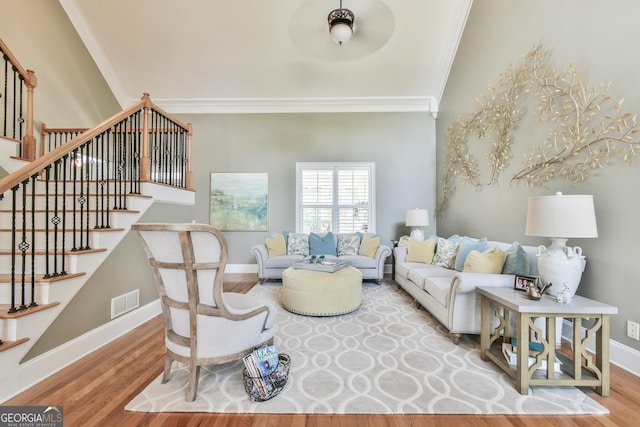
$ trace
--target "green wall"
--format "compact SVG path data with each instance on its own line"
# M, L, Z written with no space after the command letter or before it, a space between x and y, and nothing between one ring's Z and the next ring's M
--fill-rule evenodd
M376 230L385 244L409 231L403 226L407 208L426 207L432 212L435 205L435 120L425 113L334 113L312 114L298 114L193 115L179 117L184 121L192 123L194 128L193 151L194 188L196 192L195 219L199 222L208 222L210 178L211 172L267 172L269 176L269 232L293 231L295 227L295 162L373 161L376 165ZM229 243L229 263L234 264L255 264L255 259L250 252L251 245L264 241L265 232L226 232Z
M446 130L455 116L468 116L473 110L472 100L486 92L489 80L495 84L510 64L520 63L521 57L535 45L540 44L550 52L550 62L561 72L573 63L581 70L583 81L592 84L612 82L610 94L615 100L625 97L624 110L634 113L640 112L640 88L637 75L640 58L634 51L635 41L640 40L640 28L636 23L640 10L640 3L632 0L619 0L604 2L597 0L545 0L533 1L483 0L474 2L452 68L443 97L437 122L437 169L439 183L444 174L444 146ZM438 230L441 235L457 233L536 245L547 245L549 240L524 236L528 196L549 195L561 190L565 194L594 194L599 237L595 239L570 239L568 245L582 247L588 263L577 294L618 306L619 314L612 319L611 335L614 340L632 348L640 349L640 342L626 338L626 320L640 321L640 264L635 260L640 232L637 221L640 204L637 186L640 175L640 164L629 167L618 161L590 173L590 178L577 185L557 179L533 190L522 185L510 185L509 179L520 167L525 150L532 145L541 143L546 135L546 126L532 122L531 114L536 108L532 104L518 129L514 133L513 158L496 186L485 187L480 191L460 183L451 200L450 209L439 219ZM472 150L478 159L484 161L488 146L485 140L470 139ZM486 178L487 163L480 166ZM443 196L438 183L438 200Z

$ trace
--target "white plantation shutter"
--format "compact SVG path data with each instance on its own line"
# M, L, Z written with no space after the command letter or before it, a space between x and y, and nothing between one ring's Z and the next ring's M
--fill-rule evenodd
M306 233L313 232L323 233L329 231L340 233L363 231L374 231L374 203L373 199L374 189L375 163L297 163L296 168L297 197L296 224L297 231Z

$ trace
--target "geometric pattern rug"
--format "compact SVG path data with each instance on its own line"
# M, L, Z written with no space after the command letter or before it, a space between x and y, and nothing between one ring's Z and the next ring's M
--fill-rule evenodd
M242 377L243 364L242 360L222 365L201 368L197 399L193 402L185 402L188 373L186 365L174 362L170 380L167 384L160 384L161 374L124 408L129 411L156 412L275 413L337 414L504 414L545 415L607 414L608 410L575 387L531 387L527 396L517 393L512 379L491 362L481 360L478 339L474 336L464 336L459 345L454 345L443 327L394 282L385 282L381 285L364 282L362 306L353 313L331 317L302 316L285 311L280 302L281 282L271 282L254 286L250 293L273 303L277 309L275 340L280 352L288 354L291 359L290 379L280 394L266 402L253 402L245 392Z

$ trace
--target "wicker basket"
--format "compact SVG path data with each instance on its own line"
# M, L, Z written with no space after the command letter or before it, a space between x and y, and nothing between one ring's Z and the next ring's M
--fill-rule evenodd
M265 401L277 396L284 387L287 381L290 369L290 357L286 354L281 353L279 356L278 366L272 373L264 377L254 377L250 376L248 370L244 367L243 374L243 381L245 390L253 401Z

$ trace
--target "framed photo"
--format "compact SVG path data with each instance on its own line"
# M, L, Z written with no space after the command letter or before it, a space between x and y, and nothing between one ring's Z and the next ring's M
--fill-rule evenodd
M515 275L514 289L524 291L526 291L529 285L538 286L539 278L534 276Z
M268 173L211 173L210 184L210 224L223 231L268 231Z

